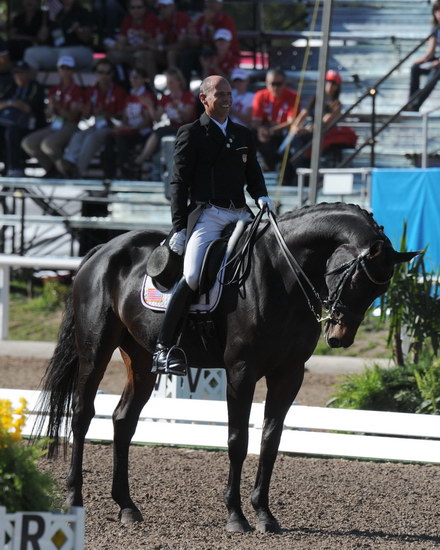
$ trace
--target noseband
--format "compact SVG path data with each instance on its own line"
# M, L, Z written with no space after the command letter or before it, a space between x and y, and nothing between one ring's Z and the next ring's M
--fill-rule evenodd
M362 268L369 280L373 283L379 285L384 285L389 283L392 277L383 281L378 280L372 276L367 267L365 259L369 251L365 250L356 257L326 272L324 276L341 272L341 275L334 291L327 298L323 300L297 261L288 248L286 243L280 231L274 215L268 208L267 211L269 219L282 252L288 263L290 268L306 299L309 307L318 322L326 321L330 320L339 325L340 321L335 315L339 313L360 321L363 317L351 312L341 301L341 296L344 288L348 280L353 274L358 267ZM307 285L321 308L328 312L324 318L316 310L303 283Z

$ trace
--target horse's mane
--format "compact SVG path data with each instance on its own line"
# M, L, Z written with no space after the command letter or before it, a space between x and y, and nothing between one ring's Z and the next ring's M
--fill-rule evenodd
M385 241L390 242L384 231L384 227L378 224L374 219L372 213L355 204L340 202L331 203L323 202L315 205L307 205L292 211L287 212L278 218L280 221L284 220L288 221L301 218L302 216L317 212L315 213L325 212L334 213L351 212L362 217L379 235Z

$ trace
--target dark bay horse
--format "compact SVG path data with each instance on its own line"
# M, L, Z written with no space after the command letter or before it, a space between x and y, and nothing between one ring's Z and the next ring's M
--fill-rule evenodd
M262 377L266 377L267 393L260 459L251 501L257 516L257 530L264 532L278 532L281 528L269 509L269 486L286 414L302 384L305 362L313 353L321 331L319 318L323 304L330 310L325 329L326 340L331 347L349 347L370 303L386 290L395 264L410 260L416 253L396 253L388 239L369 213L356 206L342 203L305 207L277 218L278 225L271 223L261 230L254 245L250 270L239 292L235 284L225 287L219 306L212 314L222 352L220 357L208 356L188 326L182 341L190 364L208 367L222 363L227 372L227 400L229 419L228 443L230 467L225 499L228 514L227 530L243 532L251 529L242 511L240 489L242 466L247 453L249 416L256 382ZM141 303L140 290L149 253L164 239L163 233L148 231L133 231L120 236L90 252L83 261L75 278L71 297L67 305L56 349L47 369L43 384L45 407L49 415L48 435L53 441L50 451L54 454L58 446L63 415L72 413L73 445L70 472L68 478L68 504L82 506L82 462L85 436L94 413L94 397L114 350L119 348L127 369L127 381L114 415L114 463L112 496L120 508L119 516L122 522L141 521L142 515L130 496L128 474L129 446L141 411L153 391L156 376L150 373L151 359L163 314L146 309Z

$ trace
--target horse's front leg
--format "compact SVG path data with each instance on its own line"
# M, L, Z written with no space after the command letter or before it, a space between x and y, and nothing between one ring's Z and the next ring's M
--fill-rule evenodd
M269 488L274 465L277 455L285 417L291 405L301 386L304 373L304 366L281 376L267 378L267 385L268 389L265 408L265 414L258 471L251 501L257 515L257 530L261 532L268 532L279 533L281 529L278 522L272 514L269 507Z
M157 377L149 372L152 358L150 354L137 344L133 344L129 352L120 350L127 369L128 379L120 400L113 414L114 436L112 497L120 507L119 518L122 523L130 523L143 520L142 514L133 501L130 494L128 474L129 448L131 440L135 432L141 410L150 397Z
M256 381L254 376L243 364L229 371L227 394L228 414L229 419L228 428L228 449L230 465L228 482L224 498L228 513L228 519L226 525L227 531L240 532L246 532L252 530L242 510L240 490L242 467L247 454L248 442L248 430L249 418Z

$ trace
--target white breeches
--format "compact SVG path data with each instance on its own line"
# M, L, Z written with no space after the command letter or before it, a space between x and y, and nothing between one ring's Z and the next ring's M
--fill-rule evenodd
M184 259L183 273L187 283L192 290L197 290L199 282L199 278L203 260L206 250L211 242L220 237L223 230L229 223L241 220L250 220L251 216L246 208L236 209L228 209L215 206L210 206L204 209L195 226L191 234L187 244Z

